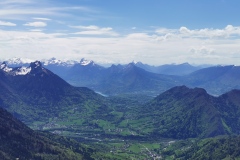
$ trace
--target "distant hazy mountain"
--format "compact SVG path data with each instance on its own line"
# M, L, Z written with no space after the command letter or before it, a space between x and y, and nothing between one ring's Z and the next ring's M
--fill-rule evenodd
M129 64L125 65L113 65L107 68L101 66L90 60L82 59L79 61L62 61L55 58L42 61L43 66L59 76L72 85L80 87L88 87L94 90L109 94L128 93L134 93L143 92L155 95L168 89L176 85L186 85L192 87L200 87L206 89L208 93L215 95L219 95L233 89L240 89L240 84L239 79L240 67L231 65L232 66L218 66L203 68L203 66L196 67L187 63L179 64L180 65L173 64L158 66L152 66L138 62L129 63L131 64L140 69L140 68L145 70L144 74L137 76L134 71L130 72L123 68L128 68ZM18 68L22 71L14 71L18 74L22 74L28 68L29 64L27 63L29 60L19 58L15 58L5 62L9 67L22 65L26 68ZM134 78L135 81L129 81ZM146 79L149 79L148 83ZM152 81L150 84L150 78Z
M104 78L100 84L100 85L94 87L96 88L103 92L108 94L108 93L112 94L113 93L144 93L142 92L150 93L154 93L163 91L176 85L180 82L176 81L174 76L169 76L158 74L152 73L138 67L133 63L131 63L125 66L118 65L118 66L113 65L109 68L106 70Z
M73 159L91 159L84 150L82 146L73 141L68 140L58 136L46 133L42 133L32 130L25 125L23 123L16 119L9 113L0 107L0 159L4 160L23 159L59 159L59 155L61 157L60 159L72 160Z
M77 63L80 63L78 61L74 60L68 60L64 61L57 59L53 57L54 58L47 59L40 61L42 62L44 66L52 65L65 66L72 66Z
M92 61L88 61L83 58L81 61L68 68L66 72L58 73L62 78L71 84L75 86L85 86L90 88L94 90L102 92L106 94L131 93L144 92L148 93L155 94L159 93L159 91L164 91L180 83L173 76L169 76L152 73L138 67L133 63L126 65L113 65L109 68L105 68L97 64Z
M150 72L162 74L169 75L178 75L180 76L189 74L202 68L203 67L193 66L188 63L178 64L169 64L157 66L153 66L146 64L141 63L143 62L136 62L135 65L145 70Z
M190 74L185 77L185 81L184 83L190 86L196 86L204 88L210 93L214 95L219 95L233 89L240 89L240 80L239 82L240 76L240 66L228 65L230 66L218 66L206 68L197 71Z
M42 60L42 62L43 66L48 69L62 78L67 74L69 69L76 64L80 62L72 60L64 61L54 58L50 58L52 59Z
M106 69L103 67L90 60L83 59L82 58L80 62L75 64L71 67L68 70L65 74L64 76L62 73L61 77L63 77L66 81L75 86L82 86L91 87L98 84L103 78L104 77L104 73Z
M234 90L219 97L214 97L208 94L204 89L198 88L191 89L184 86L175 87L163 93L158 96L153 100L141 108L137 108L138 116L134 118L140 122L145 122L136 124L132 122L128 125L133 125L137 128L144 130L150 130L153 137L154 136L159 136L175 138L180 138L213 137L218 135L239 134L240 124L238 120L240 113L240 90Z

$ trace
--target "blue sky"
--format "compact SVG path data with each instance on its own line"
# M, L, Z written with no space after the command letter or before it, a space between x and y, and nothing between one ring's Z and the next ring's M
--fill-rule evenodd
M6 59L14 57L23 57L33 59L41 59L55 57L61 59L73 59L75 60L83 58L91 59L100 63L127 63L134 60L156 65L171 63L181 63L188 62L192 64L231 64L240 65L240 9L240 1L236 0L70 0L66 1L60 0L0 0L0 59Z

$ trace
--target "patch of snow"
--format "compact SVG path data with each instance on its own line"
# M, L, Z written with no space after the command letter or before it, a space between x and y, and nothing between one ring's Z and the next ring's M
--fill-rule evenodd
M20 67L16 68L8 67L6 63L5 62L0 65L0 69L4 71L4 72L9 74L10 75L14 75L12 76L19 75L25 75L29 73L30 73L31 69L31 67Z
M61 64L62 62L62 61L57 59L53 57L54 58L51 58L47 60L43 60L44 65L55 64Z
M134 60L131 62L134 64L140 63L138 62Z
M35 64L36 65L35 68L39 67L40 65L41 67L41 62L40 61L36 61Z
M48 66L46 65L51 65L66 66L67 67L72 66L77 63L79 63L77 61L73 60L60 60L53 57L54 58L42 60L43 64L43 65Z
M4 71L4 72L8 72L7 73L12 71L12 68L9 68L6 63L2 63L0 67L0 69Z
M10 68L6 66L7 67L3 68L3 71L8 73L12 71L12 68Z
M26 74L30 73L31 69L31 67L20 67L22 68L18 68L15 72L15 75L26 75Z
M4 69L6 66L5 62L4 64L3 62L0 66L0 69Z

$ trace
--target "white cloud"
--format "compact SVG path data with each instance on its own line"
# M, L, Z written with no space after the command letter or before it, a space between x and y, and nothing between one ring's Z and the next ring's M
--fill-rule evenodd
M42 30L40 29L32 29L29 31L34 32L42 32Z
M0 3L0 5L4 5L15 4L13 5L20 4L30 4L34 2L31 0L20 0L22 1L16 0L1 0Z
M201 47L194 48L194 47L190 49L190 52L194 54L205 55L211 55L215 54L215 50L211 48L207 48L206 46L199 46Z
M43 22L31 22L24 24L24 26L37 27L46 27L47 25L47 23Z
M196 29L192 30L187 28L188 27L181 27L177 30L178 29L174 29L160 28L156 30L156 33L160 35L164 35L171 34L179 37L186 38L212 38L210 39L219 38L227 38L236 36L240 36L240 26L236 27L232 26L233 25L229 25L222 29L205 28L203 29Z
M178 30L174 29L160 28L156 30L156 34L157 33L161 35L172 33L176 33L176 31Z
M47 18L32 18L36 20L47 21L51 21L51 19Z
M16 24L14 23L2 21L0 21L0 26L16 26Z
M240 65L240 44L240 36L238 33L238 27L230 25L222 29L199 29L191 30L186 27L182 27L181 29L166 29L166 34L161 33L161 34L138 33L130 33L126 35L116 36L98 36L96 32L105 29L95 26L83 26L77 27L82 33L85 32L85 36L78 36L64 32L51 34L50 33L25 31L12 31L0 30L0 58L21 57L27 57L33 59L38 59L55 57L63 59L79 59L83 57L100 62L107 62L105 61L116 63L127 63L134 60L156 65L170 63L181 63L186 62L198 64L204 64L208 63L215 64L231 64ZM225 36L221 37L217 36L211 36L219 32ZM114 32L111 28L106 27L105 32Z
M118 36L118 33L114 32L112 28L110 27L101 28L97 26L93 25L89 25L91 26L70 26L68 27L79 29L80 31L73 34L80 35L103 35L114 36Z
M68 3L60 2L58 1L50 2L47 0L35 1L37 0L1 0L0 3L0 18L5 19L10 20L8 19L17 20L24 20L29 19L36 16L36 20L46 21L56 17L61 18L66 17L70 17L76 19L80 19L83 12L84 13L88 13L88 16L85 16L85 19L89 19L93 17L91 16L97 14L96 10L83 6L72 6Z
M78 29L83 30L99 30L99 27L94 25L89 25L91 26L69 26L69 27Z

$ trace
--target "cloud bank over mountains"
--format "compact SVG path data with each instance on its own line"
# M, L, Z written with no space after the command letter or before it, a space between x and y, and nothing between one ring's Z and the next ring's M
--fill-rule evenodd
M70 33L63 32L53 33L45 33L40 30L21 31L17 31L1 29L0 32L1 49L0 54L0 58L20 56L21 57L35 58L47 57L45 58L58 57L64 59L68 58L72 59L84 57L92 59L101 62L109 61L109 63L125 63L134 60L141 61L152 64L177 63L187 62L196 63L209 63L224 64L226 63L240 65L240 62L235 58L240 56L240 38L240 27L236 27L229 25L222 29L208 29L192 30L182 27L179 29L158 29L153 33L138 32L134 33L129 33L124 35L115 31L111 28L101 28L97 26L78 26L81 31ZM29 23L28 26L33 27L44 27L44 23Z
M84 5L67 3L63 1L53 1L53 5L47 1L25 0L20 1L12 0L1 0L0 5L0 59L6 59L14 57L25 57L33 59L38 59L56 57L60 59L79 59L83 57L94 60L101 63L127 63L134 60L156 65L170 63L182 63L186 62L198 64L231 64L240 65L240 26L226 23L224 27L210 27L194 28L183 24L179 24L180 27L162 27L161 24L153 26L150 24L125 26L127 24L116 25L119 20L123 19L127 20L127 17L118 17L112 13L111 14L99 7L83 4ZM113 23L106 23L109 21Z

